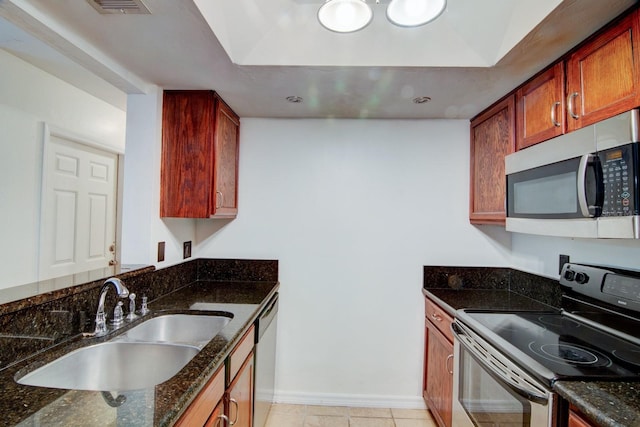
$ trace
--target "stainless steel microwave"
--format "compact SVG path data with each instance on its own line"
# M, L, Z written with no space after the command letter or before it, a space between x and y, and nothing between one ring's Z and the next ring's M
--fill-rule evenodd
M637 108L609 119L547 141L506 156L505 161L506 183L506 230L514 232L558 236L593 238L640 238L639 137L640 114Z

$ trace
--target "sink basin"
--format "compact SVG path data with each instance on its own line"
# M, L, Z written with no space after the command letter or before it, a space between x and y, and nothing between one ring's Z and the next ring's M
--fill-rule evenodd
M16 380L19 384L53 388L101 391L123 391L147 388L161 383L171 378L181 369L200 351L192 346L151 343L123 342L106 342L73 351L39 368Z
M174 314L168 314L152 318L131 329L118 337L118 340L152 342L175 343L202 346L208 342L222 330L230 321L231 317L208 315Z

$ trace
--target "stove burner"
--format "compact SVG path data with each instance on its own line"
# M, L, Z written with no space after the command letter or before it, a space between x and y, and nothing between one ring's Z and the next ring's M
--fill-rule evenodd
M628 363L638 366L640 366L640 350L632 350L628 349L626 350L612 350L612 354L618 358Z
M612 361L605 355L592 349L588 349L574 345L561 343L559 344L545 344L539 345L534 342L530 342L529 347L533 352L542 357L553 362L592 367L605 367L611 365Z
M562 330L566 330L581 327L580 323L571 319L558 315L546 315L538 317L538 321L545 326L549 326L557 328L561 328Z

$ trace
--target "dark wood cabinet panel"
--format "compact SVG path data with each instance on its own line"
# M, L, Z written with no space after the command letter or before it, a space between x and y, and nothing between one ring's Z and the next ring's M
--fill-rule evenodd
M434 302L425 297L425 342L424 365L423 397L434 418L440 427L451 427L452 423L453 375L453 349L452 336L450 329L453 319L440 307Z
M163 99L163 115L160 217L209 218L215 217L228 218L236 217L237 212L237 187L239 119L214 91L165 91Z
M581 416L576 412L571 409L569 410L568 427L593 427L593 424L590 423Z
M427 320L425 331L426 337L424 398L434 418L441 427L451 427L452 423L453 376L453 344L447 340L444 336L431 322Z
M634 10L618 22L599 33L571 54L567 62L567 86L568 130L571 131L610 117L640 105L640 57L638 39L640 26L638 10Z
M505 210L505 179L504 159L506 155L512 153L515 147L515 96L510 95L471 121L470 174L470 210L469 214L470 222L474 224L504 224L506 215Z
M228 388L226 394L227 410L227 414L230 424L236 427L252 427L253 399L254 360L253 350L249 355L236 376Z
M566 132L565 98L564 93L565 81L564 62L560 62L519 88L516 93L516 115L517 121L516 150L522 149L562 134Z

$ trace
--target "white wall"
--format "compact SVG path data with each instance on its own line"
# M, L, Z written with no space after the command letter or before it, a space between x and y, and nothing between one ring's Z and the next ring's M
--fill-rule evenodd
M41 175L43 144L43 122L84 139L110 147L119 152L124 151L126 119L125 112L74 87L0 49L0 121L2 152L0 159L0 232L3 243L0 247L0 255L2 270L0 277L0 289L37 281Z
M183 241L195 241L195 221L191 219L163 219L159 218L160 192L160 171L162 140L162 90L156 87L147 95L128 95L127 112L128 123L126 135L126 150L124 170L122 243L122 261L126 264L149 264L162 268L182 261ZM157 263L157 248L160 241L165 241L165 260Z
M512 266L516 268L558 279L558 254L565 254L570 256L572 262L617 266L625 268L640 269L640 242L629 239L586 239L539 236L514 233L512 239Z
M421 407L423 332L422 266L427 265L509 265L510 235L498 228L477 229L468 223L468 121L294 120L241 119L239 216L231 222L199 221L197 225L198 257L270 258L280 260L281 301L278 339L277 394L280 401L296 402Z

